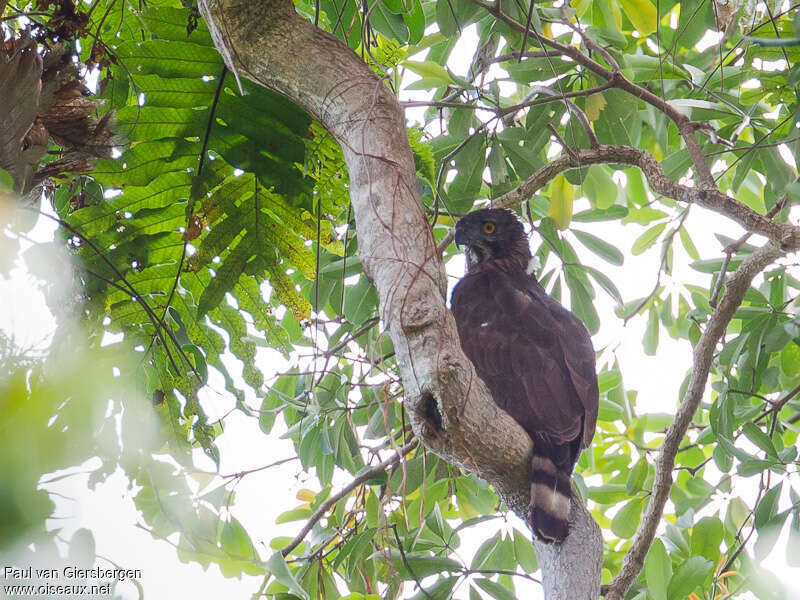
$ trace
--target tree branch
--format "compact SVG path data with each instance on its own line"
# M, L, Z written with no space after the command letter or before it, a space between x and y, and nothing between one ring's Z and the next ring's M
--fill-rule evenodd
M619 573L605 589L605 599L610 600L622 600L641 569L656 532L673 482L672 473L680 444L701 402L717 345L755 276L783 253L773 243L768 243L747 257L728 280L722 297L694 350L693 367L689 385L673 421L668 429L656 461L654 482L648 505L631 547L624 559Z
M800 227L773 221L770 215L761 215L747 206L716 189L704 190L679 184L668 178L659 162L646 151L630 146L614 146L602 145L591 149L575 149L573 153L560 156L535 172L519 186L494 200L493 205L499 207L515 206L528 199L557 175L568 170L594 164L616 163L638 167L645 176L652 190L657 193L681 202L697 204L730 218L752 233L761 233L784 251L800 249Z
M329 509L359 486L382 473L390 466L398 462L417 446L417 441L412 441L405 445L395 454L355 478L338 492L324 501L308 519L301 530L286 546L281 549L281 553L284 557L291 553L304 539L318 521L327 513Z

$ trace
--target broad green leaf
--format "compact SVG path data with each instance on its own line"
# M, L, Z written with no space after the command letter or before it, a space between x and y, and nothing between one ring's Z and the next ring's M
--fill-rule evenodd
M626 490L629 495L633 495L641 490L647 477L649 467L646 459L643 457L638 460L630 471L626 480Z
M635 256L641 254L651 247L657 240L666 227L666 223L660 223L651 227L639 236L634 242L632 248L632 252Z
M275 552L267 561L265 566L269 573L273 575L277 580L288 588L296 595L305 600L310 600L309 596L305 589L300 585L291 572L281 552Z
M782 372L787 375L795 375L800 372L800 346L796 342L788 343L781 352L780 360L780 364Z
M750 421L743 426L742 430L749 440L772 457L776 457L777 453L773 443L769 436L761 430L762 429Z
M649 207L645 207L629 211L623 218L623 223L636 223L644 225L651 223L651 222L669 216L663 211Z
M370 22L375 29L390 39L396 39L401 42L408 42L409 38L409 30L402 16L394 13L388 7L384 1L378 1L370 14Z
M392 549L391 556L393 563L398 570L402 573L404 577L410 579L414 576L420 579L432 574L440 573L444 571L451 572L459 572L463 569L461 563L452 559L423 553L405 551L405 561L398 550ZM371 554L370 559L383 558L382 554L380 552Z
M644 498L633 498L620 509L611 521L611 529L614 534L621 538L626 539L631 538L635 533L639 525L644 504Z
M713 9L708 3L701 0L681 0L680 7L678 25L675 44L679 44L682 48L692 48L702 37L705 33L707 29L714 27L713 21L714 21Z
M598 165L593 165L588 168L589 169L583 182L583 191L587 196L594 207L600 210L606 210L613 206L616 200L617 194L617 186L611 178L605 168Z
M653 33L656 29L657 25L657 14L655 6L648 0L620 0L621 7L636 29L643 34L646 35Z
M433 61L426 61L420 62L408 60L403 63L403 66L425 79L438 81L441 86L451 85L455 83L446 69L439 64Z
M532 573L536 571L538 567L538 560L536 554L533 549L533 545L529 536L521 533L515 529L513 533L513 544L516 559L523 571L528 573Z
M489 579L483 578L478 578L473 581L494 599L499 600L516 600L516 597L513 591L502 585Z
M601 484L601 485L588 488L590 499L594 500L599 504L614 504L628 498L626 487L624 484L611 483Z
M683 246L689 256L695 261L699 260L699 253L690 236L686 228L682 226L679 230L679 235Z
M754 517L754 524L757 530L768 525L771 520L777 515L778 509L778 502L783 485L783 482L779 482L767 491L756 507Z
M596 333L599 328L599 318L591 297L581 281L570 272L568 271L566 275L567 284L570 290L572 311L583 321L590 333Z
M622 206L614 205L605 210L595 209L580 212L573 215L573 221L584 222L591 222L613 220L624 218L628 213L628 209Z
M641 127L641 122L636 111L636 103L628 102L624 94L619 90L612 89L602 92L607 102L594 124L597 137L601 143L629 145L636 144Z
M686 560L680 565L671 578L667 590L667 598L671 599L684 598L687 596L703 583L713 568L714 564L712 561L700 556L692 556Z
M275 524L279 524L308 519L311 515L313 511L309 508L298 508L281 513L275 520Z
M605 393L613 388L617 387L622 382L622 378L619 370L615 369L601 372L598 376L598 385L600 393Z
M723 537L723 524L717 516L701 518L692 528L691 545L692 554L698 555L702 556L715 563L719 559L720 553L720 547Z
M670 600L671 596L667 596L668 585L673 575L672 564L661 539L656 538L653 542L647 555L644 569L648 590L653 598L653 600Z
M615 265L622 265L625 260L621 251L613 245L589 233L573 229L572 231L579 241L590 250L608 262Z

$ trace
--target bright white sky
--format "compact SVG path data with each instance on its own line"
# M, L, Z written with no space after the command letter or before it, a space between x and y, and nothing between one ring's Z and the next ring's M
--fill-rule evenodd
M167 542L154 540L135 524L141 522L132 501L125 477L119 472L92 492L85 488L90 461L71 476L46 487L56 493L58 519L51 522L52 528L61 528L65 540L79 527L91 528L95 536L98 555L109 558L122 567L142 569L142 583L148 598L247 598L257 589L262 578L225 579L214 565L205 573L199 565L179 563L175 550ZM643 356L641 343L646 318L633 318L625 328L613 313L613 301L600 291L596 305L603 325L593 341L596 348L616 348L627 389L639 390L638 410L649 412L673 412L678 402L678 387L690 364L691 349L687 341L675 341L662 332L656 357ZM294 496L302 487L313 487L313 481L305 482L296 462L245 477L238 486L233 512L250 533L263 558L272 554L267 542L277 535L292 535L300 528L298 523L275 525L275 516L299 503ZM9 280L0 280L0 328L10 334L24 347L45 347L55 325L35 281L19 260ZM579 224L579 228L615 243L626 255L624 267L611 267L575 242L574 246L583 262L606 272L619 288L625 300L642 297L650 291L656 278L659 244L637 258L629 252L634 239L645 229L635 225L623 227L617 223ZM279 439L280 425L268 439L259 431L257 422L234 411L226 421L226 431L217 439L222 458L220 473L226 474L254 468L294 454L291 443ZM710 231L737 238L743 231L736 225L696 206L689 221L690 233L703 258L721 257L721 247ZM204 394L203 404L211 419L226 413L234 404L221 383L212 377L210 391ZM766 563L785 582L793 582L800 598L800 569L790 569L785 562L785 534ZM677 281L708 285L708 278L690 269L681 245L676 243L674 276ZM468 28L450 63L454 71L463 75L476 42L474 28ZM461 557L469 559L484 537L496 530L497 524L487 523L482 530L463 540ZM266 377L285 368L285 363L266 351L258 359ZM50 221L42 219L28 237L39 242L51 240L54 229ZM753 478L734 491L749 502L754 494ZM132 584L122 584L117 590L126 600L139 597ZM541 598L538 588L531 584L530 590L519 584L520 597ZM451 267L451 284L462 274L463 264L456 260ZM213 471L209 460L197 453L197 467ZM575 212L588 208L587 200L576 201ZM403 93L403 99L419 99L420 93ZM524 526L513 517L509 521L524 531ZM229 361L233 372L241 371L234 360ZM420 113L408 112L411 119Z

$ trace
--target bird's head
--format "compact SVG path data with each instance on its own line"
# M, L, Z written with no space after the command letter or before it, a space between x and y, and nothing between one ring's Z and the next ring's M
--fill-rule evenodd
M467 269L471 270L473 266L488 260L509 259L518 260L522 269L526 267L531 256L527 238L522 224L512 211L504 209L480 209L465 216L458 221L455 228L455 244L466 247Z

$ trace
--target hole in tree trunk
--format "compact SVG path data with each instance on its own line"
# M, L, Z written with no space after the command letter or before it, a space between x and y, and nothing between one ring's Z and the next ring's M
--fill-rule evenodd
M442 417L436 400L432 393L428 392L423 392L422 399L422 403L425 419L436 432L442 431Z

